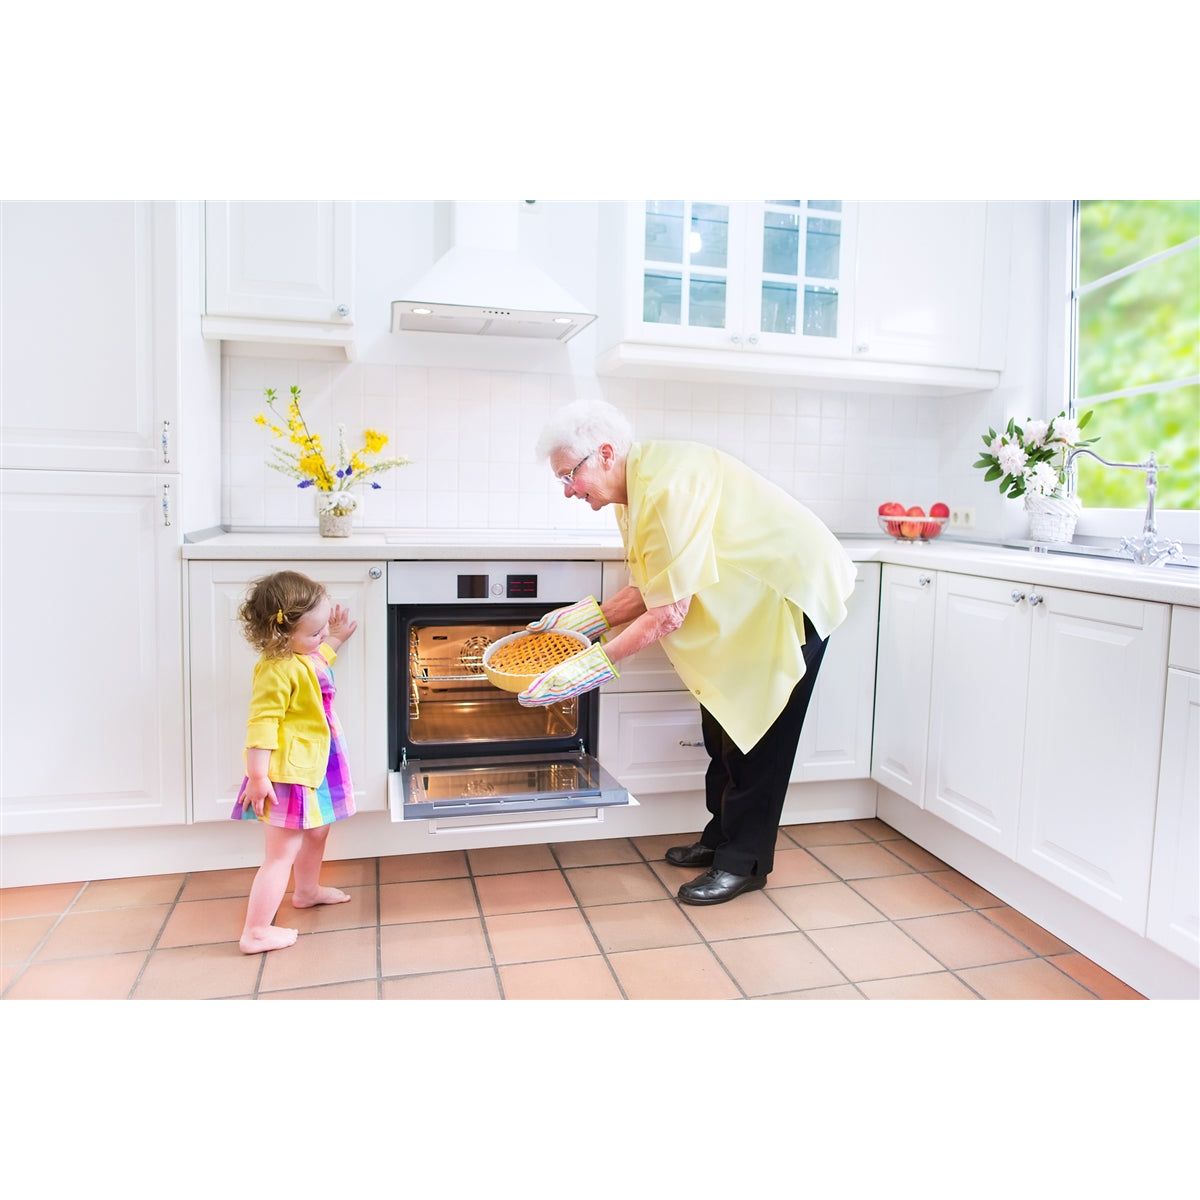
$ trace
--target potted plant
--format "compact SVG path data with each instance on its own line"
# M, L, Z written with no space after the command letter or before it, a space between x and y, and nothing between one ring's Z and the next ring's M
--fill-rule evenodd
M999 435L991 427L982 439L986 448L974 466L986 470L985 481L999 480L1001 493L1013 499L1022 498L1030 519L1030 538L1035 541L1070 542L1082 506L1076 497L1067 495L1067 457L1072 449L1092 444L1100 438L1083 439L1081 433L1094 413L1090 409L1077 419L1069 418L1064 410L1050 421L1027 418L1019 426L1012 417Z
M319 436L310 433L300 406L301 388L292 385L286 415L276 408L277 392L272 388L263 389L268 407L278 423L272 423L263 412L254 417L256 423L270 430L277 439L289 441L296 449L288 449L272 443L268 467L299 480L297 486L302 489L316 487L319 494L317 509L320 535L332 537L348 536L359 498L352 489L365 485L377 490L382 486L374 477L411 461L401 456L369 462L367 456L377 454L389 440L388 436L372 429L364 430L362 447L350 454L347 450L344 425L338 424L338 451L335 467L327 461Z

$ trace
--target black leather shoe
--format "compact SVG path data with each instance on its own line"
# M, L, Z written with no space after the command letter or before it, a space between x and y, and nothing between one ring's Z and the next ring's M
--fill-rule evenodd
M681 867L707 867L713 863L715 851L702 843L698 842L687 846L670 847L665 853L665 859L672 864Z
M677 895L680 900L686 903L696 905L718 904L732 899L741 893L764 888L767 876L741 876L713 867L702 875L679 888Z

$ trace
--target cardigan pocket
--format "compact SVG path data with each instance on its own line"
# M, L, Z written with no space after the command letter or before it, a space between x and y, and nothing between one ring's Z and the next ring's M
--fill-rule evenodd
M320 744L312 739L304 737L295 737L291 742L288 748L288 761L291 766L303 770L315 768L320 765Z

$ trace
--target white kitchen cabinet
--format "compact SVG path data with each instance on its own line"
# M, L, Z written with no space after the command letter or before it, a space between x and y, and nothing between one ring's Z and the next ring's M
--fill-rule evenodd
M0 771L0 823L5 834L29 834L184 823L186 816L184 762L180 568L174 511L178 477L134 474L0 470L0 573L5 581L0 633L4 662L0 678L5 740Z
M795 782L868 778L871 770L871 744L874 701L880 585L880 565L872 563L857 564L855 589L849 601L847 619L831 635L801 734L791 780Z
M899 384L916 394L949 394L990 389L998 384L1006 333L1012 206L991 204L890 204L811 201L648 201L602 207L601 242L613 250L601 259L597 373L604 375L767 383L836 384L860 388Z
M854 281L855 309L853 352L856 359L999 370L1003 368L1007 315L1009 266L1012 236L1012 205L1003 203L864 203L859 206L858 249Z
M236 613L252 580L282 570L296 570L324 584L334 602L349 608L359 627L338 654L333 668L337 690L335 705L347 742L357 811L383 811L387 804L387 638L385 570L381 562L262 562L190 561L188 575L188 626L192 788L192 821L228 820L244 773L244 748L252 669L258 655L243 636Z
M195 206L138 202L5 202L0 210L0 466L29 469L178 474L181 397L181 297L180 223Z
M924 801L936 600L935 572L888 564L882 567L871 777L919 807Z
M1200 967L1200 673L1170 668L1168 673L1148 912L1146 935L1153 941Z
M212 339L337 346L350 353L353 343L354 295L354 210L349 202L311 201L253 202L207 202L205 206L206 270L204 336Z
M620 783L638 796L657 792L702 790L709 759L703 743L700 706L688 691L679 692L621 693L605 696L601 702L598 758Z
M1021 789L1031 629L1025 589L1009 582L943 572L938 574L933 663L929 713L929 743L924 808L1009 857L1016 855L1018 804Z
M1145 933L1163 719L1163 686L1167 671L1168 609L1166 605L1061 589L1036 587L1022 606L1032 637L1020 796L1018 863L1140 934ZM993 742L993 770L1007 742Z

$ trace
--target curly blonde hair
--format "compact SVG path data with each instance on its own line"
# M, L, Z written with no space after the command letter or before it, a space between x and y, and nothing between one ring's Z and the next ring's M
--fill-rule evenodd
M315 608L328 595L323 585L298 572L282 571L254 580L238 614L246 639L266 657L285 657L291 653L290 636L298 621Z

